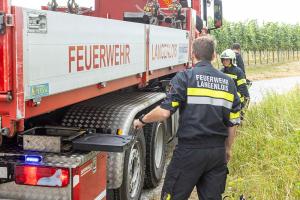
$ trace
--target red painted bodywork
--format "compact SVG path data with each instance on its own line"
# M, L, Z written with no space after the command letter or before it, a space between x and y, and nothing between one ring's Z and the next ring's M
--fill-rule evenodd
M143 8L147 1L148 0L130 0L130 2L125 0L114 0L112 4L112 0L95 0L95 11L94 16L99 17L114 19L123 20L124 12L139 12L139 11L136 6L138 6L141 8Z
M0 37L0 114L2 118L1 127L10 129L10 137L12 137L15 133L24 129L24 119L26 119L43 114L101 95L121 89L129 86L138 85L141 87L145 86L149 80L177 72L188 67L185 65L171 66L173 67L149 72L149 59L147 55L146 62L146 71L140 77L132 76L107 82L105 87L99 87L99 85L94 85L42 98L41 104L37 106L31 100L24 103L23 68L23 43L22 39L23 23L22 8L16 7L10 7L8 0L0 1L0 9L7 13L11 12L14 16L15 22L13 27L7 27L6 34ZM130 2L122 0L114 0L113 5L111 0L95 0L95 10L86 14L98 17L102 17L123 20L124 12L139 12L138 7L143 8L148 0L131 0ZM187 18L186 30L190 30L190 45L195 37L194 22L192 18L192 8L186 8ZM199 1L193 1L193 6L200 9L200 5ZM12 100L7 102L7 94L10 91L12 95ZM65 9L61 8L57 11L65 11ZM201 12L197 8L195 12ZM147 38L147 44L149 44L149 38ZM147 50L149 53L149 46ZM47 9L45 6L43 9Z
M12 45L11 47L12 39L12 28L8 27L4 35L0 35L0 94L5 94L12 89L12 85ZM0 2L0 11L2 11L9 14L11 13L11 8L7 0L6 2L5 0Z
M14 27L7 27L6 37L8 42L11 44L6 47L2 49L5 49L3 57L7 60L3 60L4 66L0 66L0 68L5 69L6 73L4 79L6 80L6 84L5 88L8 90L3 91L4 93L11 92L12 96L12 100L10 101L5 100L2 98L3 101L0 101L0 113L2 117L2 127L8 128L10 129L9 136L13 136L16 131L20 129L19 127L23 127L23 120L25 116L24 88L23 85L23 30L23 20L15 20ZM10 7L11 12L15 17L17 16L22 19L23 17L22 8ZM3 43L7 40L4 38ZM21 126L17 125L21 123Z
M159 3L161 8L168 8L168 7L172 2L172 0L158 0L158 4Z
M87 172L85 171L91 167L93 168L93 159L90 160L78 168L72 169L73 182L72 189L73 187L72 194L72 199L75 200L93 200L97 198L103 191L105 194L106 188L106 166L107 154L105 153L100 153L96 158L96 166L94 166L96 170L91 169ZM79 177L79 181L77 185L74 185L75 182L74 179L75 176ZM105 200L106 198L107 197L102 198Z

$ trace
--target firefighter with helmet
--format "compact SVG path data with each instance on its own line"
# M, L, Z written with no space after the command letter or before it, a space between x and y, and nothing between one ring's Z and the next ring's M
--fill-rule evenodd
M220 57L223 67L221 71L229 76L234 80L238 93L240 97L242 108L246 108L250 100L250 96L248 90L246 79L244 72L239 68L237 67L236 60L236 55L234 51L230 49L226 49L226 50L222 52Z

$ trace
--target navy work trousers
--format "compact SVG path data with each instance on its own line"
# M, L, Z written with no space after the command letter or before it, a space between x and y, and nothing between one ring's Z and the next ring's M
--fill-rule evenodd
M200 200L221 200L223 196L221 196L225 189L226 179L228 171L225 158L225 147L223 146L201 148L182 145L178 144L174 150L172 159L168 167L161 196L161 200L187 200L196 185L198 194Z

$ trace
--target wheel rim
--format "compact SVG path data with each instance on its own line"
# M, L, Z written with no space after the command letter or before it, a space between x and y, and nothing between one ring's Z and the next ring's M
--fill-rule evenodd
M139 142L136 142L133 146L130 152L129 161L129 193L131 198L134 198L138 193L141 180L141 159L140 154L141 148Z
M155 143L154 148L155 154L154 152L155 158L154 157L155 162L155 166L158 170L160 167L162 162L163 156L163 151L164 139L163 135L164 133L163 124L161 123L159 123L156 129Z

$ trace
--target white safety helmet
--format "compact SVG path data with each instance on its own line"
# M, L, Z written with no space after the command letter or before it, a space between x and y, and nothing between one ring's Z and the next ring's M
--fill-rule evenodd
M237 66L236 61L236 55L234 51L230 49L226 49L226 50L222 52L220 56L222 62L223 59L229 59L231 60L231 64L235 66Z

